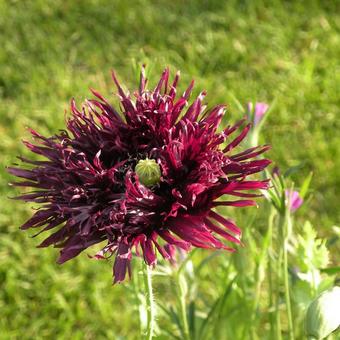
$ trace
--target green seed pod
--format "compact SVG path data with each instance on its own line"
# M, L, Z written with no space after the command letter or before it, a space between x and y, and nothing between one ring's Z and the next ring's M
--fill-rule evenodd
M150 159L146 158L145 160L140 160L137 164L135 168L135 171L138 176L139 180L143 185L148 186L152 186L158 184L160 181L161 176L161 172L160 167L154 159Z
M324 292L319 296L309 305L306 316L306 331L308 339L323 339L329 335L340 326L340 287L336 287Z

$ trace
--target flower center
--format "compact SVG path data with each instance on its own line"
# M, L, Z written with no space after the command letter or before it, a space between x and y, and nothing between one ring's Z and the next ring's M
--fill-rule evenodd
M135 171L141 183L146 186L152 186L158 184L160 181L161 176L161 172L160 167L154 159L149 159L147 158L143 160L139 160L135 168Z

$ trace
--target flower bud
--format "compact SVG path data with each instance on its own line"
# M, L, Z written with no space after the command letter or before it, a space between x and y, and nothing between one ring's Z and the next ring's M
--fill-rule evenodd
M285 191L286 203L289 209L292 213L296 211L303 203L303 199L300 195L299 192L292 190L288 189Z
M306 329L307 337L314 339L323 339L329 335L340 326L340 287L334 287L334 288L324 292L319 296L309 305L306 316Z
M253 118L254 126L257 126L259 123L261 121L268 110L269 106L267 103L260 102L256 102L255 104L255 108L252 102L248 102L247 105L247 110L249 115L254 117Z
M151 186L160 183L161 173L160 167L154 159L150 159L146 158L145 160L140 160L137 164L135 168L135 171L138 176L139 180L143 185L147 186Z

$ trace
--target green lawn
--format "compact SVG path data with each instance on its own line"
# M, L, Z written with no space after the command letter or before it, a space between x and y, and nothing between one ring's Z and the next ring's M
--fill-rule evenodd
M243 116L235 102L264 101L275 105L263 130L262 141L273 145L269 157L284 170L296 165L301 167L293 176L297 186L313 170L312 191L309 202L298 212L312 221L320 235L328 235L332 226L339 224L340 212L339 206L340 180L339 58L340 54L339 15L335 1L248 1L165 1L142 0L138 1L58 0L10 1L0 0L0 164L0 188L3 199L0 211L0 339L139 339L138 312L132 308L132 295L128 284L111 287L111 264L89 260L85 254L61 267L54 264L58 251L51 249L40 250L35 248L39 241L17 229L32 212L29 205L6 199L16 192L6 184L10 179L4 168L16 161L16 155L27 153L20 141L30 137L25 128L29 126L49 135L64 127L64 118L71 98L75 97L79 102L90 96L89 87L96 88L108 97L115 91L110 76L111 69L115 69L120 80L132 89L136 86L139 65L147 63L150 81L156 79L166 65L173 71L181 70L183 88L192 77L196 80L196 93L202 89L207 89L209 105L228 102L231 122ZM206 272L203 288L215 277ZM216 270L216 282L223 279L223 269ZM161 279L161 291L167 291L165 279Z

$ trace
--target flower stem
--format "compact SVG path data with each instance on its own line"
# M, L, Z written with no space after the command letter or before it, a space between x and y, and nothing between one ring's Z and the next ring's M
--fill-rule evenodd
M186 305L187 285L184 275L181 271L177 274L177 278L179 289L179 295L180 311L180 315L182 323L183 329L183 333L184 339L189 340L190 340L190 336L188 323L187 316Z
M280 238L279 253L279 257L278 270L279 276L278 280L280 285L282 279L283 279L284 291L285 302L287 314L288 328L288 340L294 340L293 320L290 299L288 263L288 241L292 228L291 220L289 214L288 209L285 213L280 216L279 227ZM280 276L283 271L283 277ZM276 313L279 313L278 309Z
M277 288L276 295L275 300L276 298L275 304L276 324L276 338L277 340L281 340L282 338L281 331L281 327L280 308L280 289L281 277L281 273L282 267L281 269L282 257L282 247L279 247L278 251L277 264Z
M291 229L291 225L290 227L291 221L289 216L285 218L284 227L283 251L283 263L284 279L285 295L285 299L287 312L288 324L289 338L290 340L294 340L293 322L292 315L290 296L289 280L288 271L288 251L287 246L288 242L289 232L288 230Z
M144 283L146 291L146 296L147 324L147 328L146 339L148 340L152 340L154 334L155 322L155 304L153 295L152 282L152 271L151 267L144 263L143 266L143 271Z
M271 246L272 240L272 236L273 220L276 212L272 209L268 221L268 226L267 231L262 241L260 255L259 253L259 258L255 273L255 281L256 279L254 302L252 308L251 327L253 328L252 332L253 334L253 338L255 338L256 318L258 310L260 303L261 287L264 279L265 273L265 269L270 260L268 253ZM269 294L271 298L272 291L270 289Z
M272 262L273 260L273 254L272 256L273 250L272 251L273 243L273 226L274 220L276 213L274 209L272 207L268 222L268 228L270 231L270 235L268 247L268 269L267 274L268 278L269 294L269 308L270 312L269 316L270 320L271 338L275 337L274 336L273 328L275 324L273 317L274 316L272 311L273 309L274 300L273 298L274 294L274 290L272 274L273 266Z
M288 256L287 252L286 239L284 242L283 260L284 274L285 299L287 312L288 322L289 334L289 338L290 340L294 340L293 323L291 307L290 296L289 282L288 271Z

